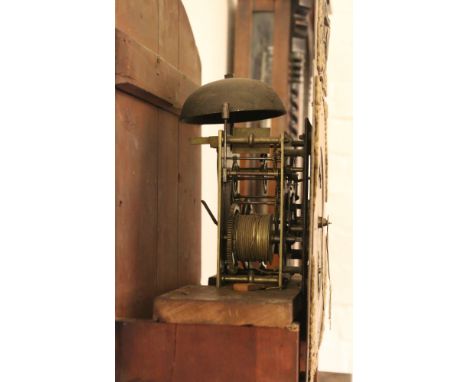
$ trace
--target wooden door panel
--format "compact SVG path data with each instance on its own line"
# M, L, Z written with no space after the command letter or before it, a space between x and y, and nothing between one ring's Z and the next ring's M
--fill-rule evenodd
M156 275L157 235L156 237L158 207L157 202L158 172L158 157L157 153L158 133L156 126L158 122L158 111L155 107L117 90L116 95L116 237L116 317L151 317L151 302L156 292Z

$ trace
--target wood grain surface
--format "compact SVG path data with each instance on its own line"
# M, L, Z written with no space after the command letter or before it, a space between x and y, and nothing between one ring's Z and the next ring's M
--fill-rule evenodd
M213 286L186 286L156 297L154 303L153 318L162 322L175 323L180 323L230 325L249 325L269 327L286 327L293 324L299 308L299 287L286 288L282 290L276 289L251 291L247 292L238 292L227 286L218 289Z
M189 138L200 136L200 127L196 125L183 125L178 120L181 106L188 95L200 85L201 69L200 61L189 22L181 1L163 0L117 0L116 5L116 268L116 318L152 318L153 297L183 285L199 283L201 250L200 235L201 213L201 147L190 145Z
M240 382L285 382L298 381L299 376L298 365L298 351L299 331L297 327L289 328L272 328L244 326L167 324L141 320L116 322L116 382L140 381L151 382Z
M158 154L156 148L158 141L158 131L157 127L159 110L150 105L118 90L116 96L116 280L116 316L131 317L151 317L151 302L157 292L156 278L157 266L157 248L158 238L156 234L158 210L157 199L159 181L158 174Z

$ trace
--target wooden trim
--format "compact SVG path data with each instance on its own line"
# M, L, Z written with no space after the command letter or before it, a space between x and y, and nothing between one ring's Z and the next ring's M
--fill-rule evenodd
M125 33L116 28L116 88L135 96L163 109L175 114L180 114L180 110L184 102L189 95L199 87L184 74L158 54L147 48Z

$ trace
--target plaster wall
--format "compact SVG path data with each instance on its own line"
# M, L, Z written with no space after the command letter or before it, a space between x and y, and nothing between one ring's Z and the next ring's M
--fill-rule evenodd
M182 2L189 18L201 61L202 71L202 85L214 81L224 78L224 76L231 68L232 37L230 15L234 16L235 1L229 0L183 0ZM202 210L202 252L201 284L206 285L209 277L216 274L216 260L217 228L201 205ZM217 184L216 151L208 146L203 144L202 149L202 199L206 201L214 215L217 216L218 211L217 204ZM202 130L202 136L217 135L217 131L222 128L222 125L203 125Z

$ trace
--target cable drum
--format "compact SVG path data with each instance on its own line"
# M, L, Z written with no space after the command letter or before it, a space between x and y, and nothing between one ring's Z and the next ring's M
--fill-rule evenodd
M272 258L272 245L271 241L272 225L272 215L242 215L238 214L235 218L234 227L234 253L237 261L258 261L271 262Z

